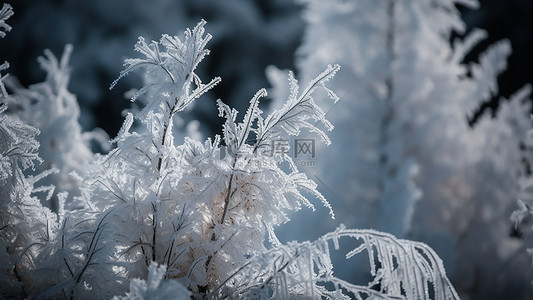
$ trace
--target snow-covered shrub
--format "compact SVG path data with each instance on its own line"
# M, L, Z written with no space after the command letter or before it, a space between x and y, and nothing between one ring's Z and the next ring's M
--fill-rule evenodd
M2 279L0 287L0 294L8 298L21 293L21 287L18 281L27 277L26 272L34 267L33 259L51 236L52 227L55 222L55 214L48 209L42 206L40 200L35 193L47 198L41 200L46 200L50 198L53 187L37 187L36 183L51 172L50 171L34 176L24 176L23 169L32 168L41 161L37 154L38 143L35 138L39 130L26 124L15 118L7 115L0 108L0 230L0 254L2 258Z
M299 72L304 80L309 80L323 65L337 63L343 66L331 86L343 100L332 106L326 96L316 97L337 129L332 136L332 147L317 150L317 167L308 169L321 183L320 190L331 199L339 221L351 227L369 227L424 241L433 246L443 258L459 291L482 299L512 294L516 297L526 297L527 285L511 286L508 281L524 282L525 276L508 263L517 247L508 233L511 226L507 217L514 203L511 199L518 193L517 179L523 172L520 142L529 126L529 87L520 90L509 101L502 99L502 106L493 119L486 115L471 129L467 119L477 107L498 93L497 77L506 67L506 59L512 49L506 40L490 46L474 63L464 63L465 57L487 34L481 30L475 30L465 35L465 25L461 19L457 5L476 8L478 1L389 0L327 1L303 1L305 7L303 15L307 25L302 46L297 53ZM306 232L298 232L297 228L307 228L312 221L300 214L286 232L307 239ZM283 95L286 88L280 82L280 72L270 68L269 75L278 94ZM332 230L337 224L322 224L321 232ZM345 271L353 275L353 268Z
M134 48L142 57L126 59L124 69L112 86L131 71L139 71L148 79L136 95L144 95L147 105L140 111L128 114L114 142L117 148L104 155L94 154L79 179L81 194L65 204L66 194L60 192L57 214L43 207L34 193L52 189L34 188L35 182L53 170L34 177L23 174L21 170L35 165L39 143L35 140L38 130L5 113L5 105L0 112L0 155L3 170L0 174L1 242L2 297L95 299L124 298L128 299L207 298L281 299L298 298L365 298L404 299L408 298L459 299L446 277L440 258L425 245L395 238L391 235L369 230L351 230L341 227L314 242L280 244L274 229L290 219L290 214L305 206L314 208L307 196L315 196L334 217L329 203L316 189L317 185L298 170L290 157L273 151L273 141L290 135L298 136L303 129L316 133L328 144L330 138L316 125L321 124L328 130L333 126L325 119L325 112L314 103L314 94L320 90L326 91L335 102L339 98L324 85L339 69L339 65L330 65L301 90L294 76L289 74L289 92L284 105L264 118L258 102L267 94L263 88L255 94L241 122L237 122L237 111L218 101L219 115L225 118L222 135L201 143L187 138L182 145L174 145L173 117L219 82L218 77L204 84L194 70L208 52L206 45L212 36L204 32L204 20L180 36L162 35L160 40L148 43L141 36ZM368 250L371 281L362 285L335 278L329 256L329 241L338 249L338 239L353 238L363 241L346 256L350 257ZM65 74L58 68L54 68L50 76Z
M2 88L2 94L0 100L0 256L1 268L0 295L7 298L23 296L21 281L29 280L28 271L35 267L33 260L47 241L53 237L53 227L55 223L55 214L41 205L41 200L49 199L54 189L53 186L36 186L37 182L54 171L49 170L34 176L25 176L23 170L34 167L43 161L36 152L40 144L34 138L39 134L39 130L6 113L7 106L6 101L9 96L3 86L4 75L0 81ZM0 27L7 30L11 29L4 21L14 13L9 5L4 4L0 12ZM4 62L3 69L7 68L8 64ZM38 196L45 198L39 200Z
M83 133L78 121L80 114L79 106L75 96L67 90L70 77L70 71L68 65L72 49L72 45L67 45L60 61L47 49L44 57L37 58L42 68L48 74L45 81L31 86L27 89L21 87L15 82L7 82L9 87L13 90L14 94L10 95L8 103L9 107L8 113L16 116L26 123L40 129L40 133L36 138L39 143L39 154L44 162L36 166L30 173L39 173L49 169L56 169L60 171L45 178L44 183L54 185L59 192L66 192L73 196L79 195L77 178L69 173L74 172L83 175L86 164L92 159L93 154L90 144L91 140L96 140L104 149L108 150L107 135L99 130ZM58 198L54 197L53 202L48 205L57 212L59 206Z

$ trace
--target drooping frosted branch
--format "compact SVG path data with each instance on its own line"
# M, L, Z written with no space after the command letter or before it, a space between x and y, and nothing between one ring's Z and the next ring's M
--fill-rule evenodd
M314 299L326 298L337 299L348 299L352 297L360 299L425 299L447 300L460 299L447 277L441 260L431 248L422 243L399 239L389 234L371 230L346 229L342 224L338 229L325 235L313 242L294 242L276 247L252 258L215 290L216 296L227 297L250 297L254 294L261 299L266 298L271 294L275 298L286 299L297 296ZM367 251L372 280L366 284L359 285L347 282L334 276L330 255L332 243L334 249L339 250L339 240L352 238L360 242L353 250L346 254L347 259Z

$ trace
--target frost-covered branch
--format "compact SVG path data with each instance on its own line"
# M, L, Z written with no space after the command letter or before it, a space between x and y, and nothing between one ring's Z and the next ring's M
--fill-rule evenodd
M353 297L360 299L372 298L381 299L460 299L446 276L442 262L432 249L422 243L398 239L389 234L371 230L363 230L347 229L342 226L336 230L323 236L314 242L292 243L274 248L254 257L235 273L215 291L217 297L256 298L262 299L272 298L287 299L297 297L316 299L349 299ZM330 255L330 245L333 244L335 250L339 250L339 239L353 238L360 241L359 245L345 255L347 259L366 251L368 255L372 280L366 284L360 285L347 282L334 276Z
M293 74L289 72L289 82L291 90L289 97L283 107L269 115L264 119L259 108L259 98L266 96L266 89L259 90L250 101L250 105L241 123L236 123L237 112L218 100L219 116L225 116L226 120L223 126L224 134L224 139L233 159L231 170L235 170L238 160L244 158L245 164L252 162L248 156L258 156L257 150L264 147L284 133L288 135L299 135L303 127L317 134L329 145L329 140L327 135L315 125L320 122L330 131L333 127L326 119L323 110L314 103L312 95L316 88L322 87L336 103L338 97L324 85L340 69L339 65L330 66L310 82L304 91L300 95L298 83ZM324 205L330 209L330 215L334 217L331 207L324 197L316 189L316 184L302 173L298 172L290 160L290 158L281 158L289 160L294 173L289 176L299 188L310 192L322 201ZM221 223L224 223L233 189L234 171L230 175L224 203L224 208ZM255 142L251 145L247 144L248 135L252 132L256 134ZM313 206L304 198L300 198L308 206Z
M282 108L273 112L262 122L258 125L257 134L257 140L254 146L254 151L259 148L264 146L271 140L277 137L283 132L289 135L298 135L303 127L314 133L318 134L327 145L331 143L326 134L315 125L318 123L322 123L328 131L333 129L333 125L325 119L325 113L319 106L315 104L312 94L317 87L321 87L326 90L328 96L336 102L339 99L334 92L325 87L325 83L334 76L336 72L340 69L340 65L329 65L325 71L311 81L303 92L299 94L298 82L294 77L293 73L289 72L290 95L289 98Z
M159 42L153 41L148 45L143 37L140 37L134 48L138 52L145 57L139 58L127 58L124 63L125 68L111 85L110 90L117 84L119 80L134 70L142 69L145 76L145 85L132 97L133 101L139 96L146 94L149 101L139 116L153 136L153 141L161 153L157 161L156 171L160 172L164 158L165 147L170 146L173 141L172 131L174 114L185 109L193 101L220 82L220 78L216 77L206 84L202 83L199 77L193 72L199 63L210 52L205 47L211 38L211 34L205 34L204 26L206 22L202 20L193 30L187 29L182 38L163 34ZM164 47L164 51L160 51L160 46Z
M11 30L11 26L6 23L6 20L11 17L14 13L11 5L4 3L0 11L0 38L5 37L6 33ZM2 75L1 72L9 68L9 63L6 61L0 65L0 113L6 109L5 105L4 100L7 96L7 92L3 82L8 75Z
M199 63L210 52L205 47L211 38L211 34L205 34L204 26L206 22L202 20L193 30L187 29L183 38L163 34L159 42L153 41L148 45L141 36L133 48L145 57L141 58L127 58L124 63L125 68L111 85L110 90L117 84L119 80L134 70L143 67L148 78L145 86L133 96L132 100L146 93L150 93L148 97L161 97L174 107L170 110L172 114L182 110L195 99L206 91L210 89L220 81L219 77L214 78L210 83L203 85L194 71ZM191 93L190 88L193 83L196 87ZM159 46L163 46L166 50L161 52ZM159 101L153 101L153 105L157 105ZM175 101L174 105L170 101Z
M14 13L11 5L6 3L5 2L0 10L0 38L6 37L5 36L7 31L8 33L12 28L11 26L6 23L6 20L11 17Z

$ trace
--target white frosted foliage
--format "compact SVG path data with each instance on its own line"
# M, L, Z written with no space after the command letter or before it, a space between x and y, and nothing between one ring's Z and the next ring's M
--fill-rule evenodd
M288 73L288 91L282 105L270 114L263 114L258 104L268 94L261 88L252 98L242 120L236 110L218 100L219 116L225 118L221 134L201 142L188 137L179 145L174 138L173 118L220 81L218 77L204 84L194 70L209 52L206 47L211 37L204 30L205 21L200 21L195 27L178 36L162 35L160 40L148 43L140 36L134 47L140 57L126 59L123 70L111 86L130 73L138 73L145 79L136 96L142 96L145 105L142 110L128 112L116 137L110 141L117 147L106 154L92 154L81 138L79 127L74 126L78 111L75 97L67 91L69 46L59 61L48 50L39 61L48 74L46 81L26 89L18 89L10 106L8 110L18 112L7 116L4 107L0 112L0 256L0 296L45 299L292 299L296 298L317 299L377 298L386 299L458 299L446 275L441 261L429 247L420 243L397 239L391 235L372 230L351 230L342 226L313 242L281 244L276 234L277 227L289 221L294 213L303 208L315 210L315 202L325 206L316 210L326 212L332 220L335 216L331 204L317 189L317 183L300 170L290 156L274 152L274 141L300 135L304 129L329 144L330 140L326 132L333 128L325 113L315 102L315 97L322 92L334 103L340 98L326 86L340 69L339 64L328 65L300 87L293 73ZM348 258L367 250L371 281L359 285L334 277L330 255L330 243L338 250L339 241L350 238L361 242L347 254ZM56 159L57 167L43 166L46 170L35 175L24 175L24 169L35 168L38 162L39 130L20 121L31 116L34 123L48 131L42 131L42 143L51 139L60 126L69 142L64 141ZM79 195L69 196L59 181L47 186L37 186L38 181L59 172L62 177L68 170L79 186ZM57 214L43 207L39 201L52 197L56 184L60 191L57 195ZM398 186L416 171L413 163L401 170ZM80 169L73 167L72 160L85 162Z

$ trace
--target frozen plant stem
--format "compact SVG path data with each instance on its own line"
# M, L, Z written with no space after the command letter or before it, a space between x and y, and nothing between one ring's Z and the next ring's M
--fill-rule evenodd
M157 226L157 211L155 203L152 202L153 213L152 222L153 233L152 238L152 261L156 262L156 246Z
M176 97L173 105L171 109L169 106L170 111L168 116L164 125L163 135L161 141L161 146L164 146L169 131L172 131L172 123L173 113L176 109L176 105L177 105L179 101L179 97ZM159 153L158 163L157 167L157 171L160 172L161 171L162 161L163 160L162 153ZM168 107L168 102L167 105Z
M229 178L228 188L226 194L226 196L224 202L224 207L223 214L221 219L220 224L224 224L225 218L227 214L230 199L233 193L231 192L233 183L234 171L236 164L237 160L238 159L234 158L233 166L232 167L232 171ZM213 235L214 237L214 232Z

